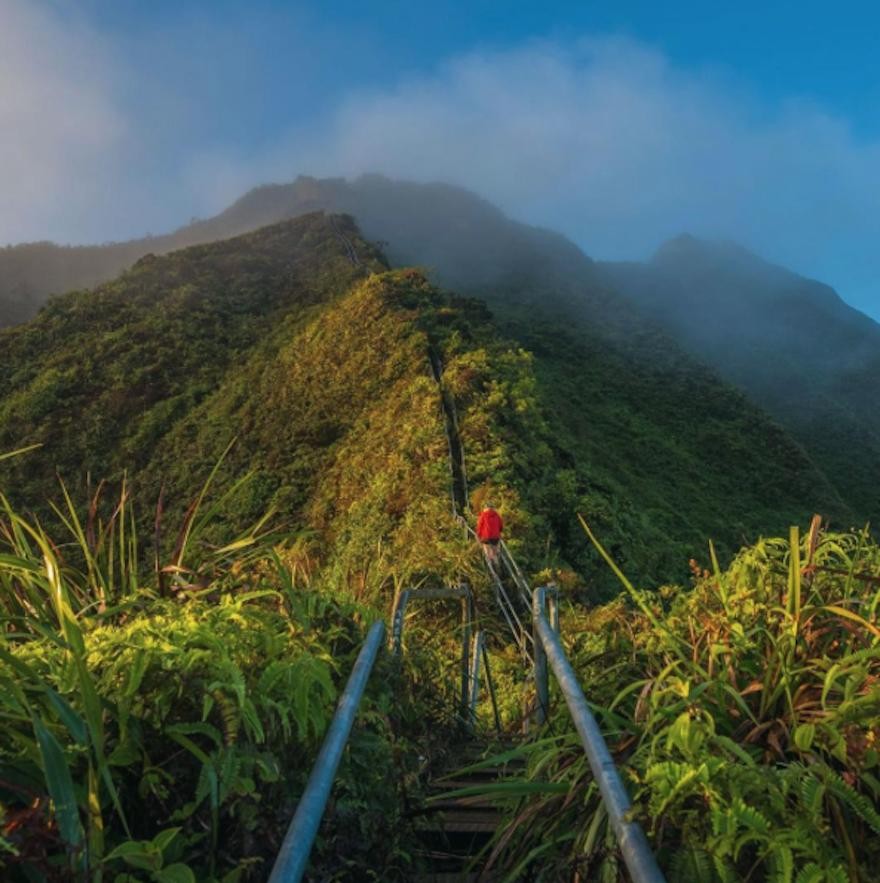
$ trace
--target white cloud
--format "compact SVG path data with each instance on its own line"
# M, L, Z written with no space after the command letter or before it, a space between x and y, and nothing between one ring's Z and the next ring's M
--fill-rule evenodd
M160 77L137 73L151 59L145 46L137 63L81 22L40 3L0 0L0 241L50 237L73 241L101 240L170 227L221 208L254 183L289 180L298 173L339 175L373 171L420 180L448 180L474 189L518 218L562 230L598 257L643 257L667 237L684 231L739 240L772 259L837 285L844 295L870 309L880 271L880 144L855 137L846 121L795 96L785 105L766 105L755 90L728 74L678 68L658 51L632 41L603 37L567 44L544 42L501 51L476 52L452 59L429 75L404 77L393 89L352 88L341 101L321 94L322 117L303 115L295 98L266 112L278 123L250 139L228 127L220 138L211 123L246 115L239 103L261 94L259 74L250 69L248 86L231 100L230 72L219 89L207 73L197 79L184 74L210 57L234 57L234 37L222 31L222 54L204 48L195 60L186 54L188 39L163 42ZM294 78L298 88L321 81L317 66ZM302 46L310 44L307 25L290 30Z
M539 44L503 52L471 54L452 61L430 77L404 81L392 90L352 94L320 131L293 137L251 163L265 177L289 176L292 163L310 173L349 174L375 170L402 177L449 180L474 189L520 218L564 230L596 257L642 257L666 238L682 231L740 240L767 256L864 294L866 306L880 269L876 244L880 228L880 144L856 140L846 122L802 100L768 107L736 81L711 72L679 70L658 52L627 40L588 39L575 46Z
M49 14L37 4L14 0L0 0L0 225L0 241L66 235L71 221L81 216L89 221L102 214L99 194L107 169L107 159L123 146L129 133L128 122L112 96L113 68L109 54L96 35L74 17L64 19Z

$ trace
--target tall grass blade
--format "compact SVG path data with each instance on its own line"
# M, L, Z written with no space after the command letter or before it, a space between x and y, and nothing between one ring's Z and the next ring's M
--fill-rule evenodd
M40 751L47 787L54 806L55 816L62 839L71 848L77 848L82 844L83 834L72 776L61 745L36 713L33 717L33 729Z

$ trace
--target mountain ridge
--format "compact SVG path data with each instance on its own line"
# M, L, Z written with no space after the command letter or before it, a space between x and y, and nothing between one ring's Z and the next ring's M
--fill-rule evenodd
M253 188L210 219L196 220L170 233L102 245L64 246L48 242L26 243L0 248L0 328L26 320L52 295L80 288L89 288L109 280L147 254L166 254L178 249L229 238L309 212L323 210L356 215L367 237L385 241L392 261L403 265L436 263L437 255L425 254L425 261L412 261L412 249L387 240L388 235L396 240L411 235L412 213L408 212L406 225L396 222L401 202L409 202L427 192L436 203L451 202L451 212L457 212L466 203L473 234L478 232L479 221L488 219L505 230L507 253L523 248L527 254L535 250L529 235L544 241L543 245L565 255L571 265L591 265L591 260L561 234L511 221L494 205L464 189L441 183L427 185L396 181L369 173L350 182L342 178L318 179L302 175L289 184L268 184ZM493 249L484 237L480 242L474 241L466 256L457 255L466 268L460 274L440 275L439 282L454 288L463 275L470 277L483 265ZM398 205L391 204L387 210L375 212L377 191L387 199L389 192L394 194ZM466 230L458 230L459 244L471 238ZM424 236L419 248L424 249Z
M622 292L690 352L776 417L809 451L861 517L876 523L880 517L880 501L875 490L880 481L880 325L845 302L831 287L769 262L738 245L711 243L689 235L668 242L646 263L598 263L597 270L607 284Z
M81 492L90 474L118 482L122 475L181 518L202 481L219 461L218 483L233 486L248 472L252 478L227 508L241 529L270 508L320 539L322 561L356 592L374 593L383 578L370 563L380 547L397 563L397 578L418 579L438 560L458 569L470 553L437 537L461 535L449 521L447 455L441 419L441 398L427 358L434 346L443 364L442 384L455 401L475 507L490 492L504 509L513 545L532 568L570 568L600 596L610 591L610 578L578 529L576 513L585 515L632 578L651 584L685 573L687 559L701 554L706 535L715 537L722 558L782 521L802 521L817 509L843 518L849 510L797 444L748 400L696 363L669 354L664 340L647 330L637 342L540 315L526 303L495 313L479 300L439 290L416 269L391 269L348 216L313 212L242 236L141 260L112 283L53 299L32 322L0 333L0 451L40 442L42 449L0 464L0 484L29 509L56 493L56 471ZM632 345L643 351L638 363L629 356Z

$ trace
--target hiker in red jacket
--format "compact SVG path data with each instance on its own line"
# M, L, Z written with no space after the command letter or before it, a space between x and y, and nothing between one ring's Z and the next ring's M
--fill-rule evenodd
M486 556L490 563L496 564L498 560L498 548L503 528L503 521L491 502L487 502L478 519L476 532L478 538L482 544Z

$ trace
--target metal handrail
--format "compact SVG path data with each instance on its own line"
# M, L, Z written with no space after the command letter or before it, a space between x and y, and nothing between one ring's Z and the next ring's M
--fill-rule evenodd
M513 637L523 656L526 661L531 661L531 655L528 645L528 641L531 637L525 628L510 598L501 578L487 558L486 565L492 579L495 591L496 601L505 619Z
M609 817L626 866L634 883L665 883L665 878L657 863L641 826L627 818L632 804L597 722L590 709L576 676L566 655L558 634L545 616L546 587L539 587L534 590L533 618L537 640L535 646L535 664L536 680L539 676L539 656L546 685L546 664L548 660L564 696Z
M487 557L485 562L495 590L496 601L499 607L517 646L527 663L532 663L532 655L528 645L532 640L532 636L522 623L504 585L503 580ZM531 589L525 595L520 579L529 588L506 546L501 540L500 547L503 553L499 558L513 580L527 609L531 602ZM476 533L464 517L458 516L466 534L479 541Z
M505 564L515 584L520 592L521 598L527 606L531 604L533 594L528 582L517 564L504 540L500 540L499 545L501 553L501 559Z
M480 690L480 667L482 658L485 658L485 633L479 629L473 636L470 670L470 678L468 702L468 724L472 728L476 726L477 708Z
M342 753L348 740L359 705L385 635L385 622L377 621L370 628L339 702L333 719L283 842L270 875L269 883L298 883L306 869L311 851L332 786Z
M401 653L406 610L410 600L437 600L451 598L461 599L462 622L461 690L460 695L460 709L463 719L467 721L467 712L469 697L469 652L474 616L473 594L466 584L454 587L415 589L406 589L396 598L392 616L392 652L397 657Z

